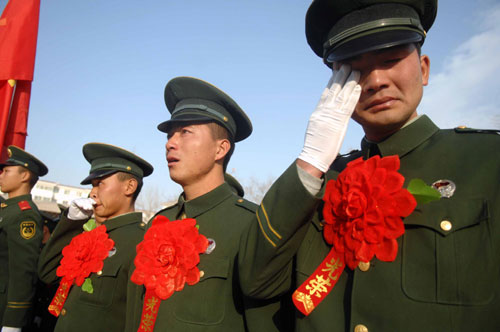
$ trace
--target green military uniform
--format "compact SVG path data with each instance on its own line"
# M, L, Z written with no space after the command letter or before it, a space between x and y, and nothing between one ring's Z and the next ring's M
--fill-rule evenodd
M36 206L33 202L30 194L27 194L7 199L1 203L0 218L0 326L23 327L29 323L37 279L36 274L36 267L43 235L43 220ZM36 158L23 150L14 146L8 146L9 157L5 163L1 165L2 170L4 166L23 166L37 176L42 176L48 173L47 167Z
M55 331L111 331L122 332L133 317L125 315L127 310L141 299L134 298L140 293L137 286L128 282L134 269L133 260L135 256L135 247L143 238L145 225L142 221L142 213L136 212L131 212L114 217L104 222L108 236L114 241L114 247L104 261L102 271L89 275L93 286L93 293L84 292L80 286L73 285L59 316L56 326ZM153 169L151 165L137 156L123 149L109 145L98 143L91 143L84 146L83 151L86 158L91 164L91 168L89 176L83 180L81 184L88 184L93 179L105 177L119 171L134 174L139 180L152 173ZM40 279L48 284L58 282L56 270L62 257L62 249L69 244L73 237L81 233L86 220L70 220L65 212L44 248L40 257L39 268Z
M209 252L200 255L200 281L193 286L186 285L183 290L176 292L160 304L154 330L159 331L278 331L273 319L279 309L279 301L272 299L266 302L247 299L242 296L239 277L240 262L239 258L242 251L251 250L243 245L241 238L254 220L256 205L242 198L244 191L240 184L227 173L225 177L227 182L203 195L187 201L182 193L176 204L157 213L173 220L186 218L195 218L201 234L209 238ZM238 105L226 94L210 84L197 79L186 77L172 79L167 85L165 91L165 100L168 108L172 115L171 119L157 126L161 131L168 132L173 123L198 123L215 122L227 129L231 139L237 142L249 136L252 130L250 121ZM141 316L135 311L134 316Z
M439 130L427 116L421 116L379 143L363 140L361 150L336 159L324 181L336 178L351 160L361 157L398 155L400 159L400 173L405 177L405 188L411 179L419 178L428 184L445 182L451 190L439 200L418 206L404 221L405 234L397 240L399 249L393 262L384 262L374 258L369 262L362 262L353 271L346 267L330 293L307 317L295 310L297 331L461 331L500 330L500 292L499 279L500 191L498 186L500 171L500 136L494 131L465 129ZM246 259L248 268L242 272L244 293L261 298L267 298L299 287L321 264L331 249L324 239L321 193L314 198L303 184L297 165L293 165L275 182L256 212L261 221L260 228L251 228L247 241L257 248L255 255ZM328 64L378 49L409 43L421 43L436 14L436 1L400 1L378 4L385 1L318 1L313 2L308 12L306 30L309 44Z
M399 251L395 261L383 262L375 259L351 272L347 267L331 292L307 318L297 313L296 331L364 331L362 325L370 331L452 331L497 330L500 326L500 317L499 256L500 242L496 240L500 233L498 222L500 218L500 192L498 186L498 176L500 172L500 136L494 133L468 129L440 130L424 115L416 121L377 145L363 142L361 151L337 159L326 176L326 180L335 178L350 160L375 154L383 156L398 155L401 160L400 173L406 178L406 184L413 178L422 178L427 184L443 179L455 182L456 190L452 197L417 206L416 210L404 220L405 234L398 239ZM251 281L259 277L272 281L264 285L256 280L247 292L260 297L275 296L291 287L295 289L311 275L327 255L331 247L323 239L320 201L311 196L300 184L295 166L291 166L276 183L267 195L258 211L259 216L265 206L271 226L283 237L278 240L266 227L264 233L253 229L250 238L256 239L258 249L252 271L246 271L244 276ZM275 202L291 195L308 207L318 205L311 224L304 208L297 212L298 218L282 213L283 205ZM451 228L446 227L443 221L451 222ZM294 269L293 277L288 273L293 265ZM266 238L274 242L275 248Z

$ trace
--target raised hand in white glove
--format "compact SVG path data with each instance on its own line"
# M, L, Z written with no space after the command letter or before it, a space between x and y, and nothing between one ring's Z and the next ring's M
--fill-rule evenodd
M18 327L8 327L4 326L3 328L2 326L1 332L21 332L22 328Z
M69 206L68 213L68 218L72 220L82 220L87 219L91 217L93 213L93 205L97 204L93 199L89 198L78 198L71 201Z
M361 94L361 88L358 83L360 78L360 73L354 69L353 71L349 65L343 64L339 70L334 72L327 86L321 96L320 101L311 115L308 124L305 136L304 146L298 158L310 164L325 174L338 154L347 129L348 122L353 112Z

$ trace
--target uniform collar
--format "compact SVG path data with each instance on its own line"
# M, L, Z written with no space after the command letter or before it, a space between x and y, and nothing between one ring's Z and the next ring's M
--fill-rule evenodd
M125 226L131 224L138 223L142 222L142 213L140 212L129 212L131 213L126 213L116 217L107 220L102 224L106 226L106 230L109 231Z
M364 156L379 154L382 156L399 155L397 156L402 157L410 152L429 138L436 133L439 129L426 115L422 115L417 120L402 128L381 142L376 143L368 141L365 136L361 142L361 146Z
M224 183L211 191L203 195L192 200L186 201L183 194L180 195L178 202L178 213L183 210L188 218L195 218L216 206L229 197L233 194L231 188L228 184L224 182Z
M31 194L24 194L26 195L22 195L7 199L3 202L1 203L1 207L4 208L11 205L16 204L22 201L32 201L32 199Z

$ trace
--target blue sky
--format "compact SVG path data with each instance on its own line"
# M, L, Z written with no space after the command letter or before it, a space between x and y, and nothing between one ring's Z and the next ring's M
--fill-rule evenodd
M145 180L145 190L155 190L163 198L175 197L182 189L170 180L165 160L165 135L156 129L157 124L169 118L163 99L163 87L172 78L178 76L193 76L209 81L233 97L253 121L254 132L247 140L237 144L229 169L244 185L252 178L262 181L276 177L295 159L301 149L307 121L330 75L330 71L307 45L304 32L304 17L310 1L298 0L250 1L196 0L176 1L154 0L141 2L117 0L96 1L42 0L35 71L31 101L26 148L45 162L51 171L44 179L70 185L78 185L88 172L89 167L81 152L82 145L89 142L102 142L117 145L132 151L149 161L155 168L154 174ZM478 127L500 128L500 104L497 78L500 74L500 31L497 23L500 19L500 4L496 0L459 1L440 1L437 19L429 33L422 51L431 57L431 81L424 93L424 100L418 112L428 114L443 128L462 124ZM358 147L363 134L359 126L353 122L349 127L342 151L347 151ZM0 11L5 5L7 0L0 0Z

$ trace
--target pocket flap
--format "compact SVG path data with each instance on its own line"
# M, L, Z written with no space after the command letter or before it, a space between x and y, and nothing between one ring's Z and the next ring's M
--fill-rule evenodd
M420 226L430 228L445 236L461 229L475 225L488 218L488 213L487 202L482 199L453 199L441 198L440 200L424 204L418 205L414 212L409 216L404 219L405 226ZM442 221L449 221L449 225L443 225Z
M200 279L200 282L207 279L212 278L227 278L229 273L229 269L230 265L228 257L210 257L210 255L205 256L207 257L202 257L199 265L198 266L200 273L203 271L203 275Z

